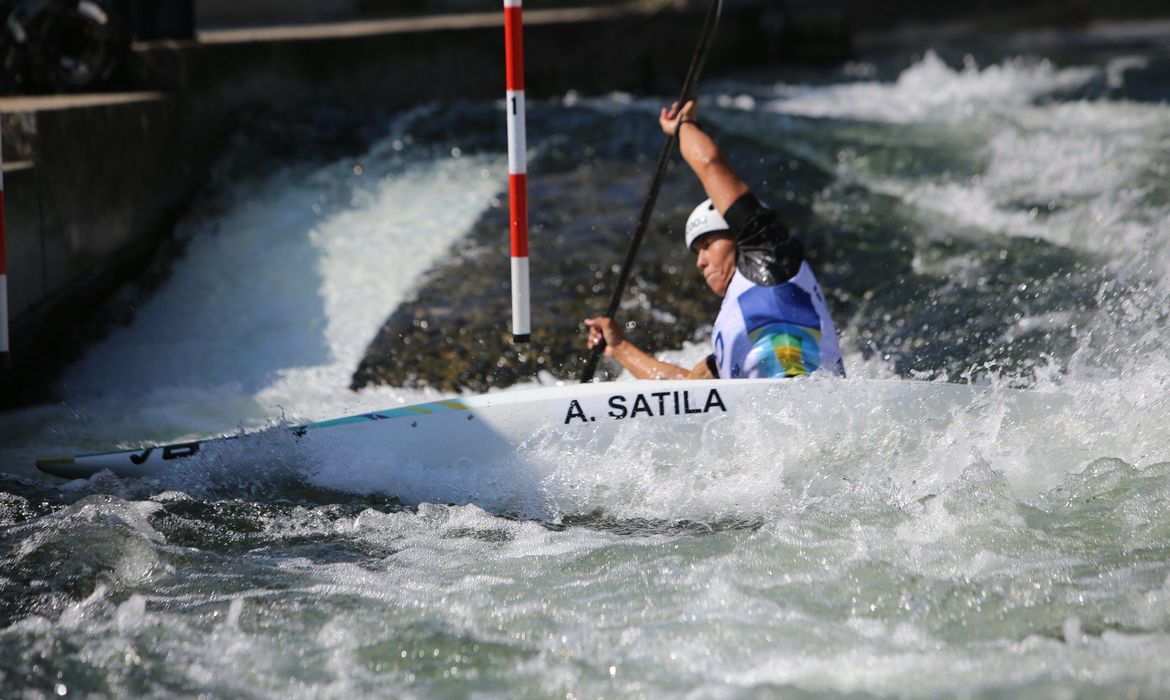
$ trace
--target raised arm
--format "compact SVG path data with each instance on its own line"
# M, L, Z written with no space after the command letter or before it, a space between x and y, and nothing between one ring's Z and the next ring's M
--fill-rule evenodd
M696 119L696 103L692 100L680 108L677 102L668 109L662 109L659 118L660 125L665 133L677 135L683 157L698 177L706 193L718 211L722 214L741 196L749 192L750 188L734 171L714 141L700 127Z

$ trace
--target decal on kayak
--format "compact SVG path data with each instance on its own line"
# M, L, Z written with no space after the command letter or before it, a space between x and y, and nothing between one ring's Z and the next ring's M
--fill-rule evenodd
M611 395L606 402L609 410L603 416L613 420L621 420L626 418L675 416L693 414L705 414L717 409L727 413L727 408L716 388L711 388L704 400L691 395L691 390L638 393L631 397L624 394ZM566 425L576 421L584 423L597 421L597 416L587 415L577 398L569 402L564 421Z
M162 459L165 461L193 456L200 450L200 443L196 442L191 443L169 445L161 448L162 454ZM139 453L133 453L129 455L131 462L139 465L144 464L156 448L150 447Z
M468 410L469 406L461 400L455 399L449 399L422 404L414 405L342 418L312 423L302 427L303 430L318 429L363 422L384 420L407 417L416 417L440 412Z

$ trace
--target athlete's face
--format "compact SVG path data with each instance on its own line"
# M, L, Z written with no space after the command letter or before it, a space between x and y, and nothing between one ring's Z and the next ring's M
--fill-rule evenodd
M697 253L697 267L704 277L709 288L720 297L724 296L734 274L736 258L736 251L733 236L729 233L712 233L695 241L694 246Z

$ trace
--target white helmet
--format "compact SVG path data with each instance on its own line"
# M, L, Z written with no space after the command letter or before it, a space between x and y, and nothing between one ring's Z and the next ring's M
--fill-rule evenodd
M685 231L685 241L688 249L693 250L693 244L700 237L711 233L730 232L730 227L713 204L711 199L707 199L697 206L690 215L687 221Z

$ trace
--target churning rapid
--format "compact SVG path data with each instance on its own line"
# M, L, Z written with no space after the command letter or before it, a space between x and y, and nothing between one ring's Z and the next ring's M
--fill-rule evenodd
M557 477L510 498L525 475L467 465L457 476L479 498L470 505L417 504L395 490L394 475L366 475L343 454L327 465L300 463L293 435L272 429L214 461L177 467L159 480L99 476L67 485L34 472L35 458L254 430L432 399L454 389L490 390L573 379L583 315L602 307L658 141L654 99L566 97L530 106L536 327L544 329L523 358L507 348L503 114L499 104L430 105L383 120L333 107L308 106L296 116L257 115L243 122L212 183L178 229L179 252L160 283L124 291L137 310L60 378L57 403L0 415L0 695L451 696L589 697L906 696L1162 697L1170 690L1170 329L1170 51L1134 31L1045 39L1048 58L1017 57L1019 50L856 62L828 77L753 76L706 85L702 118L747 177L807 243L841 331L852 391L871 379L969 382L1034 391L1060 410L1005 420L994 389L979 421L953 420L940 430L867 406L852 429L802 432L796 407L782 405L734 434L712 435L726 458L681 453L631 432L604 454L562 454ZM698 361L714 313L676 231L699 193L688 174L675 167L624 311L639 339L668 358Z

